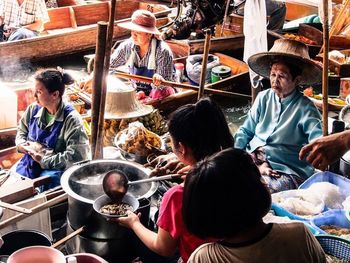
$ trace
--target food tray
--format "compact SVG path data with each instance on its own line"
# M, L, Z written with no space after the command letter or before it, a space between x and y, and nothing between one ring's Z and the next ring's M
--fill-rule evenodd
M306 189L310 187L313 183L320 182L328 182L338 186L340 190L344 196L349 196L350 194L350 180L340 175L326 171L327 172L320 172L316 173L303 182L299 187L299 189Z
M350 222L346 216L346 211L341 209L334 209L325 212L315 217L311 220L311 225L320 228L323 233L327 235L326 231L322 230L320 227L323 225L332 225L350 229ZM340 237L338 238L345 239L341 237Z
M274 203L273 203L271 208L274 212L276 216L287 217L292 220L297 221L304 223L311 233L314 235L324 234L325 232L316 226L311 224L310 220L296 215L286 210L278 205Z

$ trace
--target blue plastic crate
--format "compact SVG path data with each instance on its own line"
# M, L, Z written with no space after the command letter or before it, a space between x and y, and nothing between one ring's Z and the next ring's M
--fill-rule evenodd
M330 210L323 213L315 217L310 221L313 226L320 227L323 225L332 225L350 229L350 222L347 217L346 215L346 211L341 209L333 209L335 210Z
M329 235L316 235L316 237L318 241L323 249L325 253L336 257L340 259L344 259L350 262L350 242L344 239Z
M292 220L305 221L309 221L309 220L294 214L295 213L292 213L275 203L272 203L271 209L274 210L276 216L287 217Z
M328 172L319 172L317 173L316 173L310 177L299 186L299 189L306 189L310 187L313 183L322 182L328 182L338 186L340 189L343 195L346 197L350 195L350 180L340 175L334 173Z

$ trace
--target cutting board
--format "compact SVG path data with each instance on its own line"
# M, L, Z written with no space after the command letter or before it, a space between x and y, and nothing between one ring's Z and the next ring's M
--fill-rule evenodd
M50 182L51 178L48 176L44 176L34 179L26 178L22 176L15 172L11 171L10 177L6 181L0 188L0 200L4 202L10 203L14 203L28 198L33 196L37 193L35 187L45 184Z

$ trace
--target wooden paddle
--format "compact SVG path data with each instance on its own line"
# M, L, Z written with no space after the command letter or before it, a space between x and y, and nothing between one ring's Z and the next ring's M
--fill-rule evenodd
M125 79L131 79L142 82L150 83L154 82L152 78L136 75L126 73L117 71L119 72L117 72L113 73L114 76ZM248 95L242 94L220 90L208 88L204 88L204 92L205 91L212 94L221 95L231 97L235 97L239 96L240 97L251 97ZM195 91L199 91L199 87L193 85L168 81L164 80L161 84L165 86L178 87L178 88L194 90Z

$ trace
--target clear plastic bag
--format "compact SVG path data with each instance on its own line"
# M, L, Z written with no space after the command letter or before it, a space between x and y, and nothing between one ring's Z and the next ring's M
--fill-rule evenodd
M153 148L161 149L161 141L160 137L156 134L146 129L142 123L137 121L138 122L133 122L129 124L128 128L121 131L117 134L116 141L116 145L123 150L129 153L136 154L144 156L147 156L153 152Z

